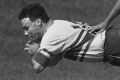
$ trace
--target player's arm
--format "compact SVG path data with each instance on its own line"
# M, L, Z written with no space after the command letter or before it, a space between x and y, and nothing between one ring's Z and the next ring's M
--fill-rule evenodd
M120 0L118 0L115 5L112 9L111 11L104 21L99 24L95 26L94 25L91 31L92 32L99 31L100 29L100 33L101 32L106 29L109 24L120 14Z
M32 59L32 63L33 69L34 69L36 73L38 73L42 71L48 66L49 62L49 60L51 56L50 54L44 51L40 51L38 52L34 55Z

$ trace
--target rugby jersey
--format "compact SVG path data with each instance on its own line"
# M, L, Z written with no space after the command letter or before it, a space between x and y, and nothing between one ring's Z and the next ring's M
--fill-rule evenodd
M103 48L105 37L105 32L95 35L91 34L86 30L86 29L91 26L83 26L83 24L78 25L80 26L75 26L75 23L69 22L70 21L60 20L55 20L53 23L48 29L44 35L41 41L40 48L39 47L38 51L44 51L52 55L53 56L61 54L64 57L69 59L81 61L81 62L84 61L102 61L103 55Z

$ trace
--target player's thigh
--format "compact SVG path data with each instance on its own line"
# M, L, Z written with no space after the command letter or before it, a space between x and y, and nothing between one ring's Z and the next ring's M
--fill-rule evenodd
M116 55L117 53L117 56L120 56L120 27L116 28L112 27L114 28L109 29L106 33L106 38L104 48L105 55L106 54ZM119 53L119 54L118 55L118 53Z

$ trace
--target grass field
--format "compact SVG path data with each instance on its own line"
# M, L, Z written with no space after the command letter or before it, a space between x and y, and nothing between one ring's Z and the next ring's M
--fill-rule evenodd
M106 17L117 0L0 0L0 49L0 80L120 80L120 68L118 67L112 66L108 64L102 63L85 63L75 62L70 60L64 59L56 66L51 68L46 68L42 73L36 74L33 70L30 64L31 64L30 58L28 55L27 56L23 50L25 42L26 42L24 38L22 29L19 21L17 17L20 11L26 4L31 3L41 3L45 8L49 15L52 19L63 19L75 22L76 21L81 21L84 23L86 22L90 24L90 25L94 25L102 21ZM120 22L119 21L119 16L113 23L112 25L118 26Z

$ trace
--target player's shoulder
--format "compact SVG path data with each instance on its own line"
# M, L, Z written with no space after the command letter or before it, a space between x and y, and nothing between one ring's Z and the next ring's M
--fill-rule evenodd
M64 26L62 25L68 25L75 24L73 22L66 20L54 20L54 24L57 25L62 26L60 25Z

